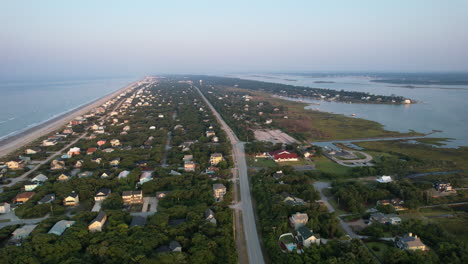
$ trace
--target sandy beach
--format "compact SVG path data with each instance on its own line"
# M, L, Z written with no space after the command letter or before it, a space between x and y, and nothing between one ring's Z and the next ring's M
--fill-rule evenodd
M46 135L54 131L59 129L66 124L71 120L78 116L82 115L103 104L107 101L119 95L123 91L129 88L131 88L137 85L138 81L135 81L124 87L110 94L106 95L78 108L71 111L63 114L57 117L39 125L26 130L20 133L4 139L0 141L0 158L15 150L22 147L38 138Z

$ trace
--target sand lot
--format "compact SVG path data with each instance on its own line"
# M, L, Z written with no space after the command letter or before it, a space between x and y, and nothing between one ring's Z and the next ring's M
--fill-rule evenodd
M271 142L274 144L279 143L290 144L294 143L298 143L298 141L282 131L278 129L274 130L270 130L262 129L260 130L254 130L254 134L256 139L260 141L266 141Z

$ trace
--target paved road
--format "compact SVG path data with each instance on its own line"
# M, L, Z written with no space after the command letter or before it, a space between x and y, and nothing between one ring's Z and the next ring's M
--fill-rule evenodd
M315 181L314 186L318 192L319 191L321 198L322 202L325 204L328 209L329 212L331 213L335 212L335 210L331 204L329 202L328 198L324 195L323 190L330 187L330 183L326 182L316 182ZM360 239L365 237L356 234L347 223L342 220L338 215L337 218L339 221L340 225L343 229L351 238L356 239Z
M167 140L166 142L164 154L161 162L162 166L161 164L162 167L167 167L167 158L168 152L171 148L171 144L172 134L173 133L169 132L167 134Z
M244 149L244 142L239 141L239 140L232 130L225 122L208 100L201 92L198 87L195 87L211 110L221 125L223 129L227 134L231 142L233 150L233 157L238 173L240 181L240 188L242 203L241 202L243 226L245 234L246 245L246 251L248 255L249 264L258 264L265 263L260 244L255 220L247 171L247 167Z
M344 160L339 159L332 155L325 155L337 163L343 166L350 167L372 166L374 165L370 163L369 163L373 158L372 156L364 152L358 151L349 151L348 149L348 152L353 153L358 153L364 155L365 157L364 159Z
M8 184L3 185L2 187L10 187L19 182L26 180L29 175L30 175L38 169L43 165L49 163L52 159L58 155L59 155L67 149L69 148L87 135L86 131L79 137L74 140L58 151L51 155L46 159L41 162L35 167L22 175L18 177L14 178L10 178L8 179L12 181Z
M11 211L9 214L3 215L2 216L0 219L10 219L10 222L0 222L0 228L2 228L8 226L19 224L36 224L40 222L49 217L49 214L41 218L27 219L19 219L14 213L14 211Z

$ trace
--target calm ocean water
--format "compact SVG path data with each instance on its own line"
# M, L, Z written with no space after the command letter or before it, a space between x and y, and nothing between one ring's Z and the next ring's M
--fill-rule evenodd
M371 77L361 76L315 76L272 74L253 75L235 75L239 78L294 85L339 90L361 91L375 94L386 95L394 94L417 100L418 104L403 105L352 104L311 100L307 100L308 102L321 105L311 105L307 108L346 115L356 114L356 117L376 121L384 125L386 129L395 131L406 132L410 130L426 133L436 129L444 132L434 134L433 137L444 137L453 139L446 144L450 147L468 146L468 85L413 85L418 88L408 88L399 85L371 82ZM315 83L323 81L333 83Z
M123 87L136 79L125 78L127 79L79 80L75 81L47 82L9 83L0 83L0 92L2 100L0 104L0 139L13 135L31 127L40 124L57 116L71 110L83 105Z

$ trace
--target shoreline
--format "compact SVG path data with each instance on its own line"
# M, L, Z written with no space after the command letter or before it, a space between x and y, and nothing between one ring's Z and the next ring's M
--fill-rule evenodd
M85 104L37 125L29 128L23 131L0 140L0 157L5 156L14 151L41 137L59 129L71 120L78 116L82 115L103 104L107 101L117 96L125 90L135 86L139 80L137 80L115 91L105 95Z

